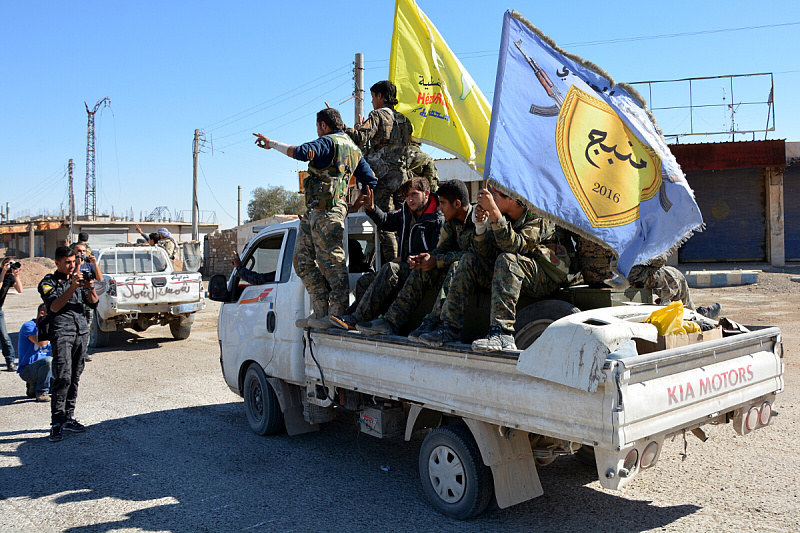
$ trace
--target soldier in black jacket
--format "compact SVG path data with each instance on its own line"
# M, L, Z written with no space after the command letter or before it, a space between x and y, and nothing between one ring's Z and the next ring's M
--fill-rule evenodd
M51 429L49 440L54 443L63 439L63 431L84 432L86 427L74 418L79 379L84 367L84 358L87 347L89 328L85 315L85 307L96 308L98 300L93 279L84 279L77 266L75 252L68 247L60 246L55 251L56 272L46 275L39 284L38 290L48 310L51 330L52 362L52 372L55 380L51 390Z
M386 213L376 205L371 191L358 199L353 208L363 205L367 214L376 224L380 230L398 232L400 256L382 266L361 299L356 309L352 314L340 316L332 315L330 319L332 326L355 330L355 323L372 320L377 317L386 308L410 274L409 256L430 252L437 246L442 226L444 222L444 216L440 209L438 196L431 192L427 179L415 175L398 189L406 200L401 209ZM369 279L366 275L359 279Z

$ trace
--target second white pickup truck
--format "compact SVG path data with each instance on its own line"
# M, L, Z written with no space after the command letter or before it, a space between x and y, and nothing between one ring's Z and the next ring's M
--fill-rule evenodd
M244 397L244 410L252 431L264 435L286 430L290 435L308 433L344 410L358 412L362 431L381 438L404 437L408 441L416 431L427 431L419 456L419 473L423 490L437 510L460 520L484 512L494 495L501 509L543 494L536 469L563 455L575 454L595 463L602 487L619 489L656 466L664 442L669 436L693 434L703 438L702 425L730 423L741 436L771 424L775 395L783 390L784 366L780 330L772 326L744 333L716 329L706 335L715 339L659 351L649 343L659 340L654 326L644 322L656 305L620 305L625 298L648 302L647 293L576 288L560 292L559 299L519 304L516 336L519 352L475 353L467 343L431 348L399 336L367 337L355 331L298 329L293 322L309 313L309 298L291 263L298 226L296 221L269 227L257 234L241 254L245 266L260 273L274 272L274 282L252 287L236 277L213 276L209 284L209 298L222 302L218 324L223 377L231 390ZM376 269L381 265L374 225L363 215L350 215L346 221L346 252L356 246ZM488 326L486 295L476 295L468 305L464 343L484 334ZM595 309L598 294L613 306ZM350 268L351 288L362 273Z
M154 246L122 245L101 250L98 260L103 276L102 283L97 285L99 301L90 329L90 347L103 347L111 342L113 332L126 328L143 331L152 325L169 325L172 336L176 339L185 339L189 337L196 312L205 308L204 294L201 274L197 272L175 272L170 261L162 248Z

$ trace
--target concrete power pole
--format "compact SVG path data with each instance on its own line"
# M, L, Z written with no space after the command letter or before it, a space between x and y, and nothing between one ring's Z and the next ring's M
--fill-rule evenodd
M69 242L71 243L76 242L75 235L75 218L76 214L75 201L73 186L73 170L74 166L73 159L69 159L68 171L69 179L69 206L70 228Z
M364 116L364 61L363 54L357 53L355 56L355 66L354 70L355 88L354 94L355 110L355 115L354 124L357 123L360 117Z
M199 215L198 192L198 179L199 157L199 150L200 134L197 128L194 132L193 155L193 188L192 211L192 240L197 241L199 240Z
M238 201L237 222L237 227L241 225L241 186L238 186Z

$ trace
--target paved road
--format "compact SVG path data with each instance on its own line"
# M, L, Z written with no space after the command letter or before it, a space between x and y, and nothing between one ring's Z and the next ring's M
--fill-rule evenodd
M140 334L122 333L113 348L96 352L81 381L77 418L91 427L84 435L67 434L62 443L48 443L49 405L34 403L24 396L24 384L15 374L0 374L0 531L360 531L668 531L749 530L800 531L800 497L795 440L798 433L797 374L793 358L786 391L776 404L781 413L772 427L742 439L729 427L710 427L705 445L690 436L687 459L682 461L683 439L667 444L657 467L638 478L628 490L618 493L601 489L595 471L567 457L539 470L545 496L506 510L495 510L467 523L451 520L431 509L420 490L416 459L422 441L382 441L359 433L353 418L342 417L313 435L258 437L248 429L240 398L229 391L221 379L216 336L216 304L211 303L199 317L188 341L172 341L167 328L156 327ZM798 292L747 293L770 321L800 333L797 321ZM39 297L29 288L20 296L9 295L4 308L12 332L33 315ZM740 322L747 303L734 293L715 293L696 290L698 304L721 296ZM797 333L790 333L786 352L799 353ZM782 314L789 304L795 310L790 319Z

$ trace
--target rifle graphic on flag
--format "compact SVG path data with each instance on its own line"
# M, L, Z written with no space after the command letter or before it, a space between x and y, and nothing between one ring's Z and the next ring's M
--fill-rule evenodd
M488 140L491 109L488 102L462 64L450 50L434 25L412 0L397 0L392 41L389 78L397 88L398 103L394 108L408 117L413 125L413 137L455 155L477 170L483 171Z
M656 126L643 98L630 85L618 84L602 69L558 48L555 43L516 12L506 12L504 19L484 177L500 188L524 197L532 210L585 237L609 246L618 258L616 268L625 278L633 265L674 250L703 225L702 217L681 169Z

